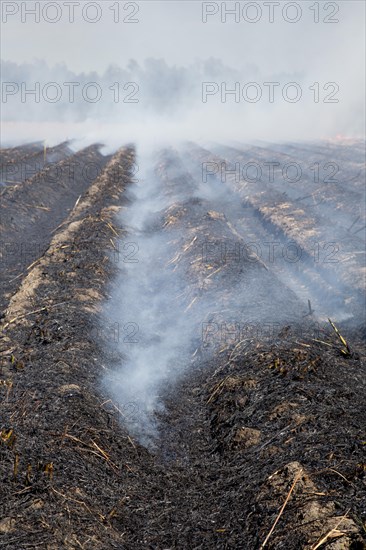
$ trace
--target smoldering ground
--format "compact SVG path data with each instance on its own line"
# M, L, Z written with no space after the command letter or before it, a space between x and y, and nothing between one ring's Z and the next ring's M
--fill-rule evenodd
M296 24L280 21L237 24L234 18L202 20L201 3L189 2L141 2L138 24L119 26L104 18L92 27L85 22L58 22L60 42L53 37L54 25L23 22L12 16L4 27L2 89L3 145L42 139L46 146L70 139L74 151L94 142L104 143L108 154L127 142L136 144L139 181L130 186L130 203L122 211L119 219L126 232L119 244L121 269L104 312L108 326L119 327L116 346L123 357L106 385L123 410L138 409L138 414L124 414L130 430L147 443L158 434L153 414L162 409L161 393L166 384L175 382L203 347L202 325L207 325L211 345L220 345L221 332L214 327L254 324L304 322L309 294L315 311L345 318L359 297L348 296L350 305L343 303L348 291L344 274L362 248L362 223L365 212L357 210L358 222L350 234L346 231L354 223L351 213L326 202L325 191L315 213L323 231L319 245L342 242L340 262L329 269L314 264L307 251L296 264L282 255L273 262L266 257L268 240L280 250L290 245L287 235L273 236L270 226L258 221L252 198L273 200L261 181L256 187L246 181L238 191L215 176L202 181L202 164L210 160L211 142L226 143L263 141L278 144L267 148L267 161L272 160L274 149L283 147L289 156L300 153L278 142L328 139L336 136L363 137L364 89L362 70L364 58L362 25L364 6L358 2L343 2L335 24L324 23L326 5L318 6L322 15L316 24L309 8ZM357 185L362 181L361 161L356 160L337 192L355 206L363 201ZM302 185L317 191L308 178L296 186L272 182L278 197L286 194L302 208ZM180 146L188 139L208 148L199 159ZM83 36L86 46L75 57L75 46ZM18 32L22 32L28 47L19 49ZM169 152L162 156L155 151L173 146L179 153ZM336 296L327 293L327 287L336 288ZM218 155L225 159L226 152L219 148ZM326 281L320 285L319 268ZM45 52L44 43L53 43Z
M119 364L105 380L105 386L121 411L124 424L144 445L153 445L159 437L158 416L164 413L164 392L198 362L212 358L221 348L243 339L276 339L285 325L291 324L300 336L307 334L319 339L328 315L339 320L350 319L357 326L363 318L345 303L346 289L337 270L326 271L325 283L321 286L317 266L308 254L301 255L295 263L291 257L282 254L271 262L250 245L247 233L253 229L253 214L230 188L217 177L202 178L202 165L189 152L195 146L186 144L179 147L160 150L147 149L138 156L138 179L129 190L130 204L120 213L120 221L126 232L118 247L123 253L120 271L105 309L105 318L119 326L120 332L117 348L121 355ZM256 244L269 251L265 233L258 233L262 240ZM288 248L286 238L276 236L276 244ZM350 299L358 300L357 291ZM336 228L333 237L338 237Z

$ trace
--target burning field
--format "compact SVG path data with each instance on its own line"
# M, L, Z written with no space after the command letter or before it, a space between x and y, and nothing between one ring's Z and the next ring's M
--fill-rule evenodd
M1 488L0 547L12 549L42 548L53 549L304 549L361 550L366 545L365 310L365 187L364 142L357 139L311 143L202 145L190 142L153 151L129 144L108 155L99 143L76 151L68 141L47 149L38 143L1 150L1 228L0 453Z

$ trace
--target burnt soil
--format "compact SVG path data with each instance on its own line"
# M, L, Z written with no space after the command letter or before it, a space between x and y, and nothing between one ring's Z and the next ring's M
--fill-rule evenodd
M119 411L100 386L101 376L123 359L112 345L109 349L96 327L119 268L119 238L125 234L115 214L129 203L125 191L131 184L135 150L128 146L105 158L96 145L75 154L81 163L93 160L102 167L95 180L86 182L80 173L54 184L53 178L43 179L42 186L34 177L3 189L1 209L3 272L0 294L4 311L1 319L0 360L0 464L1 486L0 548L91 549L258 549L262 547L291 550L302 548L357 549L366 548L366 519L365 334L362 328L336 323L349 346L348 351L329 324L316 339L310 329L300 335L292 325L284 326L274 339L252 337L228 345L210 358L199 353L184 377L161 396L167 408L160 416L160 437L155 449L144 448L127 431L123 420L133 413L127 405ZM69 153L55 162L69 162ZM19 243L28 245L26 258ZM29 243L42 243L42 247L29 247ZM23 152L15 150L17 163Z

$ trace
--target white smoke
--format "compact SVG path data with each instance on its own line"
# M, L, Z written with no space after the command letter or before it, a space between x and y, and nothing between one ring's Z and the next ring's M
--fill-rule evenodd
M166 148L164 154L152 149L151 146L139 149L137 161L139 167L138 182L131 186L130 205L121 212L120 221L127 233L120 244L122 267L105 310L106 319L120 326L118 350L123 356L113 371L105 380L106 387L121 411L129 411L122 421L144 445L153 445L157 438L159 429L158 416L164 411L163 395L166 388L177 381L194 363L195 350L207 357L230 341L230 331L233 338L239 338L235 326L247 331L241 336L248 338L258 335L274 337L285 323L298 325L299 334L311 330L312 318L307 318L307 299L311 298L317 314L329 315L338 320L351 317L350 310L344 307L345 288L336 270L327 277L339 294L327 297L320 283L315 264L307 257L293 265L281 257L281 262L269 263L270 271L266 271L259 263L248 261L227 260L230 266L221 281L213 279L202 255L195 271L182 260L173 262L187 245L197 239L201 247L206 240L218 239L221 245L229 227L233 228L233 238L237 240L237 230L242 232L242 243L250 241L245 222L246 211L238 200L240 196L218 178L202 178L202 164L190 157L191 146L182 145L176 150ZM183 215L176 229L165 229L168 216ZM301 290L301 275L306 270L315 278ZM205 225L209 211L218 216L221 225ZM167 159L162 180L154 169ZM213 345L207 350L203 327ZM266 238L258 234L259 246L264 247ZM329 239L340 237L335 228ZM300 184L296 194L301 194L304 190ZM224 335L218 329L226 326Z

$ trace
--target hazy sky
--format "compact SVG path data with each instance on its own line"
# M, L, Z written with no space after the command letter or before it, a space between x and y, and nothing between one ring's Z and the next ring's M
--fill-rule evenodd
M91 70L102 71L110 64L125 65L131 57L139 61L149 57L163 58L170 64L186 65L198 58L203 59L213 56L222 59L224 63L238 68L249 63L257 64L263 73L269 71L320 70L327 72L329 68L338 72L350 70L350 66L361 62L364 54L364 23L365 5L364 1L318 2L309 1L291 2L240 2L240 21L236 23L233 15L228 14L226 24L220 21L224 14L220 9L221 2L203 3L197 0L174 1L176 0L133 2L119 2L119 22L113 22L117 15L117 2L104 0L100 2L74 2L74 22L68 22L72 8L62 1L57 2L59 9L51 6L54 2L38 2L40 8L40 23L35 23L34 16L22 9L22 5L31 10L37 2L2 2L2 58L18 62L31 61L35 58L44 59L51 64L63 62L71 69L78 72ZM207 23L202 23L202 11L218 9L218 13L207 17ZM314 23L317 4L319 8L319 23ZM83 20L83 15L91 20L100 17L99 21L93 23ZM292 23L285 21L284 16L291 20L300 17L299 21ZM236 2L226 2L227 9L233 8ZM50 20L60 18L56 23L46 22L45 18ZM268 22L272 9L274 22ZM124 22L123 19L139 21L135 23ZM324 22L339 19L338 23ZM259 18L256 23L248 22Z
M18 64L44 60L50 65L63 64L75 75L95 71L101 75L111 64L126 68L132 58L142 66L147 58L163 59L169 68L197 67L197 63L212 58L221 61L225 71L216 75L217 82L228 81L228 68L245 84L245 78L255 79L263 88L263 82L277 78L283 82L298 81L306 92L308 104L273 105L274 119L268 120L268 104L239 105L236 111L231 108L234 121L245 107L247 124L254 131L256 122L264 128L257 134L264 139L270 124L278 130L280 126L289 127L288 122L295 121L300 135L319 137L335 132L360 134L364 125L365 67L365 4L364 0L277 2L203 2L196 0L175 0L132 2L112 1L89 2L83 1L36 2L1 1L2 19L1 59ZM335 82L339 87L338 104L313 104L308 87L318 81L321 87L328 82ZM187 95L187 105L191 111L200 103L200 113L195 112L192 121L209 123L218 111L208 111L198 95L193 100ZM148 86L141 90L141 103L160 92L162 79L157 71L155 84L149 72ZM224 122L232 105L218 105L222 119L221 128L228 129ZM192 71L197 89L206 72L198 75ZM239 9L236 14L226 14L227 19L224 23L225 10ZM38 10L40 21L36 22L30 10ZM168 101L172 94L167 88L164 92ZM20 66L17 76L18 82L24 69ZM64 82L64 69L60 74L60 83ZM179 96L180 106L184 101L184 93ZM41 78L35 68L34 78ZM322 98L326 93L321 89Z

